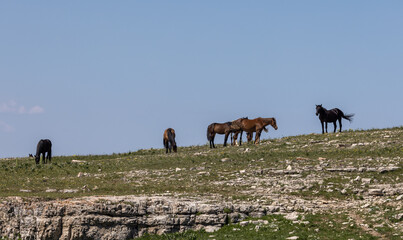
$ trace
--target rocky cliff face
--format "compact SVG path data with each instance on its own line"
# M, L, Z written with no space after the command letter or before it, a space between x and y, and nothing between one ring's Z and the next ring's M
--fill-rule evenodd
M236 222L250 215L255 216L263 216L269 211L278 211L278 208L271 206L261 206L222 204L209 204L198 201L180 200L158 197L94 197L70 200L56 201L29 201L18 198L8 198L0 204L0 234L9 238L36 239L131 239L147 233L154 233L158 234L188 230L188 229L214 231L230 221Z
M27 239L129 239L141 236L146 233L159 234L174 232L180 232L192 229L197 230L203 229L210 233L217 230L227 223L235 223L240 222L247 217L260 217L270 214L282 214L289 220L296 221L298 216L306 213L329 212L343 212L347 214L358 211L363 212L369 212L372 207L387 203L396 210L401 210L403 206L401 200L403 196L385 196L382 191L381 195L368 193L363 200L335 200L313 199L308 200L295 196L285 196L278 194L272 194L270 205L262 203L218 203L211 200L181 199L170 197L151 197L119 196L91 197L63 200L41 201L16 197L3 199L0 205L0 236L12 239L18 238ZM402 229L397 222L393 228ZM396 216L396 219L402 219L402 214Z

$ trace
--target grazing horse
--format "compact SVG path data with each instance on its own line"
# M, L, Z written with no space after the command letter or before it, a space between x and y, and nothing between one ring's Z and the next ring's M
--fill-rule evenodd
M40 163L40 156L42 153L42 162L46 164L48 159L50 164L51 160L51 150L52 144L50 140L48 139L42 139L38 142L37 147L37 149L35 157L35 161L37 165L38 164ZM47 153L47 155L45 158L45 154Z
M221 123L213 123L208 126L207 131L207 138L210 144L210 148L215 148L214 141L215 135L218 134L225 134L224 145L222 146L226 146L227 144L228 137L230 133L234 133L241 130L241 124L240 124L243 119L248 119L246 118L240 118L231 122Z
M275 118L262 118L258 117L260 118L250 119L252 120L247 119L243 119L241 122L241 129L249 134L253 134L253 132L256 132L255 140L255 144L258 144L260 141L260 136L263 129L266 133L267 132L269 131L265 128L267 125L271 125L276 131L278 129ZM242 133L241 131L240 139L240 143L241 145L242 137Z
M342 124L341 119L344 118L351 122L354 115L355 114L351 114L345 115L340 109L336 108L329 110L325 109L320 103L320 105L316 105L316 113L317 117L319 114L319 118L321 122L322 128L322 134L324 134L324 124L325 122L326 133L328 132L327 130L328 122L333 122L334 126L334 132L336 132L336 127L337 129L336 123L337 119L339 121L340 131L341 133L342 129Z
M164 131L163 140L164 147L166 148L166 153L168 153L168 149L171 154L171 152L172 148L174 152L177 152L177 146L175 140L175 133L174 129L170 128L169 128Z

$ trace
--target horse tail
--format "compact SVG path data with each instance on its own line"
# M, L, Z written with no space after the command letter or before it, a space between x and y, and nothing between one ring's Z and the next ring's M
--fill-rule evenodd
M170 128L169 130L168 128L168 134L167 132L168 138L168 140L173 148L174 152L178 151L177 150L177 146L175 140L175 134L174 130Z
M173 132L171 131L174 129L168 129L167 136L168 134L168 141L172 143L170 144L173 144L174 146L175 142L175 137Z
M216 123L213 123L209 125L207 129L207 140L210 141L212 140L212 133L214 128L214 124Z
M353 119L354 114L346 114L348 115L343 114L342 117L342 118L347 119L350 123Z

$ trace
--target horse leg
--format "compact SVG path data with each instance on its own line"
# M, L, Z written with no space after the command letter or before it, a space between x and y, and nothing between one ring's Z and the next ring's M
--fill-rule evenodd
M337 124L336 126L336 122L337 121L333 122L334 126L334 134L336 132Z
M238 145L237 140L238 132L235 132L232 137L231 140L231 145Z
M322 130L322 134L324 134L324 123L325 122L321 121Z
M230 138L231 145L234 145L232 140L233 138L233 133L231 131Z
M255 140L255 144L258 144L260 142L260 138L261 130L257 130L256 133Z
M49 150L48 153L48 160L50 164L51 162L51 150Z
M340 116L339 120L340 132L342 132L342 120Z
M214 141L215 140L210 140L210 148L215 148Z
M168 153L168 150L167 141L164 137L163 142L164 148L166 149L166 153Z
M240 135L239 146L241 146L242 142L242 136L243 132L241 129Z
M328 123L326 121L325 124L326 133L328 133Z
M250 142L252 141L253 137L253 133L247 133L247 141Z
M212 143L213 148L216 148L214 144L215 134L214 132L212 135L212 139L211 137L212 141L211 139Z
M230 133L228 132L226 133L225 133L224 146L223 144L224 148L227 144L228 137Z

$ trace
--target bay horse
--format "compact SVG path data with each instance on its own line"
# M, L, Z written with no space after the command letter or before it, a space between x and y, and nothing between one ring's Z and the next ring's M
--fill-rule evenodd
M40 156L42 153L42 162L46 164L48 159L50 164L51 160L51 150L52 144L50 140L48 139L42 139L38 142L35 158L36 165L40 163ZM47 155L45 158L45 154L47 153Z
M169 128L165 130L163 136L163 142L164 146L166 149L166 154L168 153L168 149L171 154L171 152L172 148L175 153L177 152L177 146L175 140L175 133L174 129L170 128Z
M254 143L256 144L260 143L260 138L262 130L266 132L268 132L267 128L264 128L268 125L270 125L276 130L278 129L275 118L262 118L258 117L260 118L250 119L243 119L241 122L241 129L249 134L253 134L253 132L256 132L255 141ZM241 146L242 138L242 133L241 131L240 140L240 144Z
M231 134L233 133L241 130L241 126L240 124L241 120L246 119L248 118L240 118L231 122L221 123L213 123L208 126L207 131L207 140L208 140L210 144L210 148L215 148L214 141L215 135L218 134L225 134L223 147L224 146L228 145L227 144L228 137L231 132Z
M316 115L319 116L319 120L321 121L322 129L322 134L324 134L324 124L325 122L326 133L328 132L327 130L328 122L333 122L334 128L334 132L336 132L336 128L337 128L336 123L337 119L339 121L340 133L342 130L342 124L341 120L342 118L347 119L350 123L352 120L352 116L353 118L354 114L350 114L346 115L339 109L338 108L334 108L330 110L325 109L327 108L322 107L322 104L318 105L316 105Z

